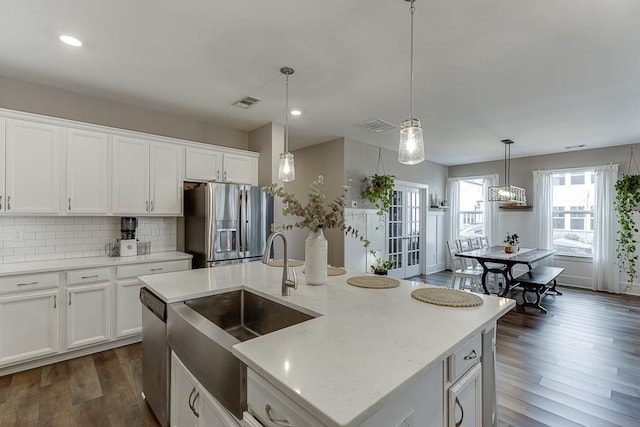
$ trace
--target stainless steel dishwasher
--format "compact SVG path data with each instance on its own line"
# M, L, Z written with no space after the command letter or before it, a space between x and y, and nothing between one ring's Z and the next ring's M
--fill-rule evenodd
M142 313L142 346L143 352L142 356L143 370L143 396L152 410L162 427L169 427L170 383L170 363L171 351L167 342L166 303L159 298L148 289L144 287L140 289L140 300L143 306Z

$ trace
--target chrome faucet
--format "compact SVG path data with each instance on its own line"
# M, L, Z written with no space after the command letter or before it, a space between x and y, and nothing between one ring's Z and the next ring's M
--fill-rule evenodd
M290 288L297 289L297 277L294 269L289 270L288 261L287 240L285 235L281 231L277 231L270 234L266 242L265 252L263 253L262 263L267 264L269 261L269 257L274 238L278 236L282 238L284 246L283 268L282 281L281 296L290 296Z

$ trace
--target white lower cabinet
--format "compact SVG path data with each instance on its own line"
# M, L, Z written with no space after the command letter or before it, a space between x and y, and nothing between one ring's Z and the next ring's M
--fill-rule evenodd
M142 310L139 298L139 292L143 285L139 280L135 279L129 279L131 280L119 281L116 284L116 337L120 337L140 333L142 329Z
M74 286L67 289L67 320L66 349L72 349L107 341L111 338L111 290L112 284L108 282L95 284Z
M58 327L59 323L58 308L58 289L43 291L27 292L0 297L0 366L9 363L22 360L27 360L56 353L58 349Z
M453 385L448 389L448 427L482 427L482 384L481 365L479 362L468 372Z
M238 427L239 423L214 397L210 395L179 359L176 354L172 352L171 381L171 417L170 426L175 427Z

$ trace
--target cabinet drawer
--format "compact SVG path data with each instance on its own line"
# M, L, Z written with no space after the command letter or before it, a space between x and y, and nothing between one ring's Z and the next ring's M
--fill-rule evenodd
M0 277L0 294L35 290L59 287L59 273L43 273L41 274L35 274Z
M110 273L110 269L93 269L72 271L67 273L67 284L70 285L82 284L98 282L105 282L110 281L111 274Z
M465 343L462 348L452 354L449 358L449 381L453 383L470 368L480 361L482 354L482 348L481 335L478 334Z
M181 260L179 261L174 261L150 263L123 266L117 267L117 279L130 278L145 275L164 273L187 270L190 268L190 260Z
M324 425L320 422L304 409L282 393L250 369L248 369L247 388L247 396L249 411L252 415L259 419L262 424L266 427L276 427L284 425L289 425L299 427L320 427ZM272 421L274 419L280 420L279 424Z

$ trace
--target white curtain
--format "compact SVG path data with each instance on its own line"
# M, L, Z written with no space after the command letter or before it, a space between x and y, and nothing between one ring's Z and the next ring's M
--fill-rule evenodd
M501 240L496 235L498 231L497 223L498 219L498 208L496 203L488 201L488 188L492 186L497 186L499 183L499 174L484 177L483 184L484 205L485 219L484 224L485 230L485 234L488 238L491 245L499 244L497 243Z
M600 291L606 291L619 294L622 290L619 281L616 254L617 221L613 207L615 198L615 183L618 178L618 164L595 167L595 180L594 227L593 280L592 289Z
M538 170L533 172L534 208L534 218L538 239L535 247L542 249L552 249L553 243L552 220L553 206L553 171L548 171Z
M447 181L446 196L449 206L449 229L447 233L447 240L453 240L459 238L460 206L460 183L459 178L448 178ZM452 268L451 263L447 256L446 268L450 269Z

